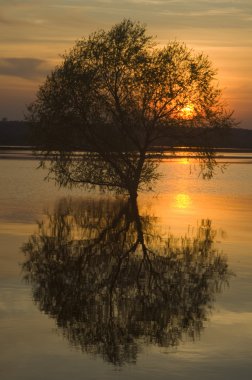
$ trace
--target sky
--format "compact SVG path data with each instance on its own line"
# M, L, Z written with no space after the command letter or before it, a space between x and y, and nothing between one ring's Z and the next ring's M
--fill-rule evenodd
M74 45L75 41L99 29L107 30L113 25L127 18L146 24L148 34L155 36L158 43L162 46L174 39L185 42L187 46L199 52L203 52L209 56L214 65L218 70L218 82L223 91L223 97L230 110L234 110L234 116L240 123L240 127L252 129L252 0L70 0L0 0L0 120L5 117L9 120L23 120L27 105L34 100L40 84L44 82L46 75L62 60L61 56L68 51Z

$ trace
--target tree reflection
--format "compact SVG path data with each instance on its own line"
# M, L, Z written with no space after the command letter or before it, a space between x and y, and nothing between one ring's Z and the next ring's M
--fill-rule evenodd
M107 361L117 365L136 361L137 354L143 344L153 344L163 347L177 346L183 338L193 340L199 336L216 295L228 281L229 273L226 259L216 251L213 244L215 235L210 220L202 220L194 237L187 236L176 238L170 234L165 236L159 231L157 219L147 214L139 215L138 206L135 200L74 200L69 198L60 200L53 213L47 215L46 219L38 225L38 230L23 247L26 258L23 264L24 278L32 285L34 301L43 312L56 319L57 325L73 346L80 348L86 352L101 356Z

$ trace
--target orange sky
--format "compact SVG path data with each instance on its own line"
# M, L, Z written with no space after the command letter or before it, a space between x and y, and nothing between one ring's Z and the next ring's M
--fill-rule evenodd
M161 45L172 39L184 41L189 47L207 54L218 69L218 79L225 98L230 108L234 110L236 118L241 122L240 126L246 128L252 128L252 0L246 0L103 0L0 0L0 34L1 46L0 69L0 119L6 117L11 120L22 119L27 104L34 99L37 88L43 81L46 75L60 59L60 55L70 48L78 38L85 36L100 28L107 29L124 18L129 18L145 23L150 34L155 35Z

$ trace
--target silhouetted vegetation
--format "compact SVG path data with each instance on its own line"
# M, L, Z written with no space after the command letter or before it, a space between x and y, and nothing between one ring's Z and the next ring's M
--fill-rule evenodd
M132 197L137 195L138 190L151 188L152 184L157 178L157 161L151 160L149 149L164 140L167 146L181 145L186 133L193 128L202 128L197 134L197 143L201 148L200 161L203 177L210 178L217 163L207 133L209 129L226 129L235 124L231 114L225 111L221 99L221 93L215 83L216 72L207 56L193 52L182 43L175 41L170 42L162 49L156 47L154 39L146 34L145 26L125 19L107 32L102 30L78 41L71 51L65 55L63 63L52 72L38 91L36 100L30 105L27 117L33 126L34 147L42 154L41 165L49 169L49 177L54 179L60 186L94 186L107 187L126 192ZM83 146L95 154L73 154L74 150L83 150Z
M27 122L19 121L12 121L2 120L4 121L0 121L0 146L30 146L32 145L30 129L29 125Z
M127 200L76 200L69 198L58 202L53 213L48 213L47 217L38 225L38 230L22 248L26 258L23 266L24 278L32 285L33 297L40 310L56 320L58 328L71 344L85 352L95 355L101 355L103 359L116 365L122 365L129 362L134 363L143 344L152 344L162 347L176 347L184 339L194 340L198 338L214 302L215 294L221 291L230 276L226 259L214 247L215 232L212 228L211 220L202 220L194 236L185 236L178 238L161 232L157 219L147 214L139 215L138 206L135 199Z
M237 128L233 128L228 130L213 129L209 130L209 138L211 145L215 148L251 149L252 149L252 130ZM31 139L29 123L21 121L0 121L0 146L15 146L19 147L25 146L31 148L34 141ZM176 145L174 143L175 151L177 146L193 147L198 146L202 143L201 139L197 137L197 134L201 135L201 129L199 128L190 129L190 133L187 128ZM170 150L169 139L164 137L157 140L154 144L150 146L150 150L158 152L162 149ZM82 150L88 150L88 145L83 145L79 148Z

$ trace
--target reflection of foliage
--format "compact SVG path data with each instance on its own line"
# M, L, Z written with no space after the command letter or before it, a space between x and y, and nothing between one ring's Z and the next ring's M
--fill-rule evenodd
M112 201L77 201L63 199L58 204L53 214L49 215L45 221L39 224L38 233L31 236L23 248L26 258L23 267L26 280L32 284L34 299L42 311L56 319L58 326L73 345L79 347L86 352L102 355L104 359L115 364L135 362L141 341L165 347L178 345L181 340L186 337L193 340L198 337L213 301L215 293L219 292L228 279L227 261L215 251L213 245L214 233L209 220L203 220L195 236L177 239L170 235L164 239L155 230L155 218L139 215L136 202L120 200Z

